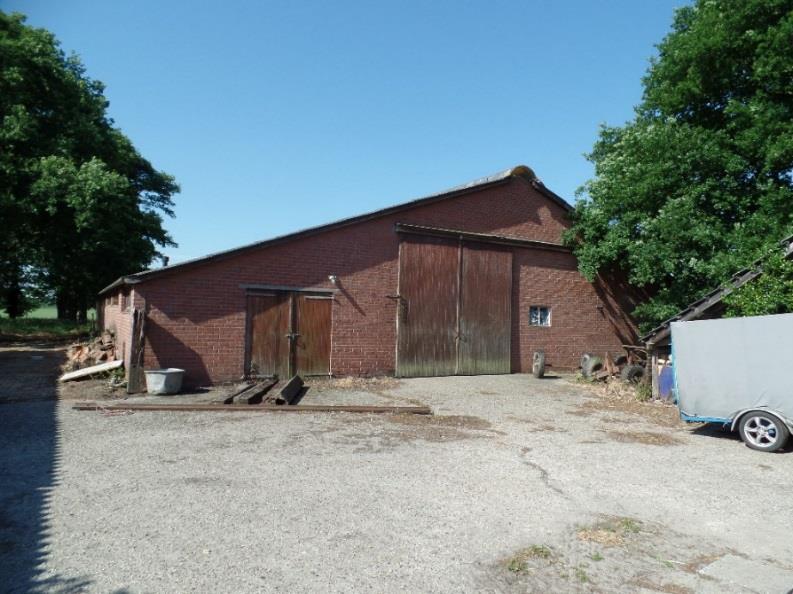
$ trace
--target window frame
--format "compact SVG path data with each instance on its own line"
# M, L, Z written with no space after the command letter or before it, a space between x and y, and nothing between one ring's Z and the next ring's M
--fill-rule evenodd
M548 328L552 326L552 307L544 305L530 305L528 313L528 322L530 327L543 328ZM532 312L537 310L539 323L534 323ZM542 312L544 309L547 313L546 317L547 323L543 324L542 321Z

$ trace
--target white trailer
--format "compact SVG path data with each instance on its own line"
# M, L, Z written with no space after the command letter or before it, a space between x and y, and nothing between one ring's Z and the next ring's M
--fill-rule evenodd
M719 423L738 431L747 446L757 450L772 452L784 447L793 429L793 314L774 315L679 322L671 323L675 395L681 417L684 421Z

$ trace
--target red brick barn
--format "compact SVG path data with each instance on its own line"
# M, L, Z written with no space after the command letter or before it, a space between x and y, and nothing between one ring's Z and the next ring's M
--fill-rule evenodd
M635 329L607 284L589 282L579 274L573 254L560 244L570 206L542 184L528 167L521 166L447 191L385 209L175 265L122 277L101 292L103 327L113 330L128 363L132 309L146 310L144 368L177 367L186 369L186 383L200 385L258 375L379 375L418 376L530 372L534 350L544 350L551 368L575 368L583 351L614 351L633 338Z

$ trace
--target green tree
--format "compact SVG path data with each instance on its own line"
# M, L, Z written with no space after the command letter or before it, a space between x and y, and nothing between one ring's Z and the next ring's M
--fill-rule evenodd
M621 270L633 286L653 295L637 307L635 314L643 329L653 326L731 276L791 232L793 220L793 0L700 0L676 12L671 33L662 41L644 79L644 95L633 120L620 127L603 126L589 159L595 165L595 177L582 186L567 240L574 248L582 271L590 279L600 272Z
M726 297L725 302L727 306L726 315L729 317L776 314L793 312L793 261L786 258L780 250L775 249L765 257L760 265L762 269L761 275L741 287Z
M0 13L0 216L4 232L0 240L0 273L2 306L12 316L21 314L30 298L31 287L51 292L56 298L59 318L81 317L94 302L97 291L123 272L147 267L158 253L158 247L174 244L162 225L162 215L173 216L172 196L179 190L172 177L155 169L109 119L103 84L88 77L78 57L65 55L51 32L26 26L23 15Z

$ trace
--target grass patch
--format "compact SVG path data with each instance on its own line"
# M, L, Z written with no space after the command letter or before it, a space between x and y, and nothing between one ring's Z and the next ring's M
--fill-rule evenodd
M14 319L0 318L0 338L9 340L40 339L75 339L92 334L95 325L92 321L81 323L65 320L37 318L18 318Z
M652 386L648 383L641 382L636 385L636 399L640 402L646 402L652 399Z
M578 530L577 535L578 539L582 541L594 542L607 547L620 546L624 544L626 536L639 533L641 529L641 523L631 518L623 517L612 517L597 523L591 526L582 528Z
M96 325L96 309L89 309L87 313L88 320L82 323L66 320L57 320L57 309L55 305L43 305L28 312L21 318L11 319L0 311L0 340L20 341L31 340L74 340L92 335Z
M580 566L575 569L575 575L577 580L582 583L586 583L590 581L588 574Z
M528 561L533 559L550 560L554 557L552 549L545 545L538 545L534 544L519 551L505 562L508 570L514 573L525 573L528 569Z

